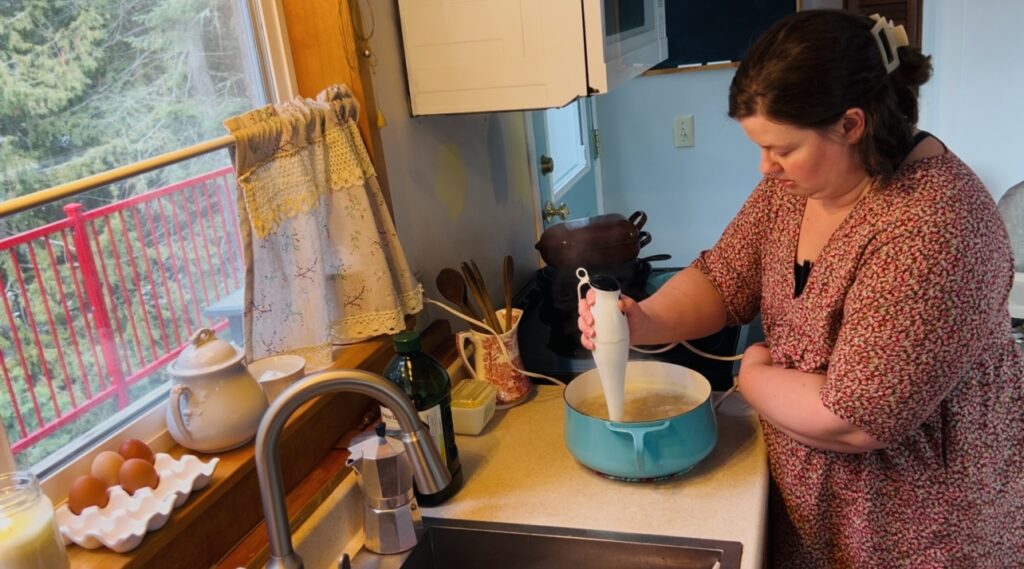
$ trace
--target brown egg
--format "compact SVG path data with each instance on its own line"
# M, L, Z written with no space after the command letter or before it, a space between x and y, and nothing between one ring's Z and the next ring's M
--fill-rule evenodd
M121 467L119 473L120 486L129 494L132 495L138 490L144 487L156 488L159 482L159 476L153 465L146 461L138 458L132 458L125 461Z
M83 475L76 478L73 482L70 489L68 497L68 507L74 514L78 515L86 508L90 506L97 506L101 508L105 507L109 501L109 497L107 493L107 487L103 481L91 475Z
M108 487L119 484L119 471L125 460L119 453L112 451L103 451L96 456L91 465L91 471L92 475L102 481Z
M127 439L119 446L118 453L127 460L134 458L142 459L151 464L155 464L155 455L146 443L137 439Z

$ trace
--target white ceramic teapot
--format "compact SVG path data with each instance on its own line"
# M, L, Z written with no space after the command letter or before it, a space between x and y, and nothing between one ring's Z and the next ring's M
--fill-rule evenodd
M267 400L259 384L242 363L244 353L228 342L218 339L212 329L202 328L194 333L189 344L168 368L174 379L167 411L167 425L169 433L182 446L195 451L210 453L226 451L247 443L254 437L263 414L267 408Z

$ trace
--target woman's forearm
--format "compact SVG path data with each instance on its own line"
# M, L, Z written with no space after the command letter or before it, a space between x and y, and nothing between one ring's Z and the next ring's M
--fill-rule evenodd
M639 303L639 309L642 313L635 323L630 322L631 342L635 345L652 345L704 337L719 331L725 326L727 313L724 300L707 278L697 269L690 267L680 272L664 284L654 295Z
M834 414L823 405L820 399L820 392L826 376L777 367L767 364L745 362L741 369L738 388L747 401L766 420L801 443L817 448L848 453L859 453L882 448L886 445L855 426Z

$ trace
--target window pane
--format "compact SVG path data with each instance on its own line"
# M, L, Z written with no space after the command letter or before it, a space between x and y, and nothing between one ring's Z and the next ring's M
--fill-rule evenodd
M587 150L580 113L582 108L578 100L561 108L545 110L549 151L554 158L554 170L551 177L553 199L557 199L576 181L576 177L589 166Z
M5 199L81 178L225 134L221 121L227 117L266 103L258 70L245 0L56 0L49 2L9 0L0 3L0 181Z
M45 471L72 455L77 447L88 446L143 405L164 401L167 379L162 370L197 327L217 325L225 338L231 338L224 313L209 308L242 286L232 171L227 151L219 151L0 220L0 284L5 292L0 305L0 416L21 468L34 466ZM245 0L108 0L36 2L9 0L0 3L0 197L9 199L224 135L223 119L266 103Z

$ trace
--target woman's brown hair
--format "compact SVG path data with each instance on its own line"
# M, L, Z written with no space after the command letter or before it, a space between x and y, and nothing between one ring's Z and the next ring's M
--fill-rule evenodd
M868 175L889 178L911 148L913 131L918 119L918 90L931 76L930 58L913 47L898 47L899 66L888 74L879 47L871 31L875 23L871 18L837 10L812 10L796 13L777 22L751 47L741 63L731 83L729 97L729 116L737 120L758 114L773 121L804 128L820 129L832 126L851 108L863 109L866 120L865 134L857 147Z

